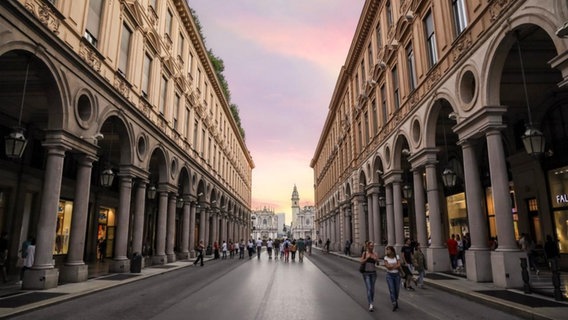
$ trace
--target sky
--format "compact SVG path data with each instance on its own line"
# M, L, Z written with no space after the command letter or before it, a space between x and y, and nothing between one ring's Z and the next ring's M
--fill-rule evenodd
M333 91L341 69L345 62L365 0L188 0L189 6L197 12L207 48L224 61L225 69L223 73L229 85L232 103L238 105L242 126L245 131L246 143L255 164L252 174L252 210L269 209L279 213L286 212L286 224L291 223L291 195L295 184L298 190L301 207L314 204L314 173L310 166L327 114Z

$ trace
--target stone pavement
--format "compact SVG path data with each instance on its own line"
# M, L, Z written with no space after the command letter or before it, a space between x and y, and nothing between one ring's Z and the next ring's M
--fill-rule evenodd
M192 261L184 260L160 266L145 267L139 274L126 273L116 274L108 274L103 265L90 266L90 273L91 277L87 282L63 284L56 288L45 290L21 290L19 285L13 281L0 286L0 318L2 318L60 302L80 296L85 295L174 270L190 266ZM521 290L496 288L492 283L478 283L470 281L461 276L443 273L427 273L425 280L425 285L452 292L465 298L476 301L527 319L568 319L568 302L555 300L542 294L526 294ZM331 252L336 256L357 261L358 257L348 257L336 252ZM563 285L567 284L567 278L564 274L562 279Z

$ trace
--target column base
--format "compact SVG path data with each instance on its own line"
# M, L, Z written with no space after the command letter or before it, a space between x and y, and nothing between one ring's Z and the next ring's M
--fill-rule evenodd
M466 273L467 279L477 282L491 282L493 278L491 270L491 252L489 249L481 250L473 250L465 250L465 261Z
M433 272L450 271L451 267L449 255L448 250L444 247L439 248L427 248L426 252L426 256L427 264L428 271Z
M177 260L187 260L189 257L189 252L181 252L177 254Z
M84 264L79 265L64 265L62 269L60 274L61 282L66 283L74 283L87 281L88 277L88 265Z
M22 287L22 289L33 290L44 290L54 288L56 288L58 284L59 274L59 270L55 268L48 269L29 269L24 272L24 277Z
M524 252L516 250L517 251L491 251L491 266L493 278L493 282L496 286L504 288L516 288L523 287L523 283L520 262L520 258L524 258L527 256Z
M193 250L192 249L189 253L189 258L195 258L196 256L196 252Z
M130 260L126 259L122 260L112 260L109 265L109 272L112 273L123 273L130 272Z
M176 260L176 258L175 253L170 253L172 254L167 254L167 263L175 262Z
M151 261L152 261L152 265L163 265L166 263L167 259L166 255L153 255Z

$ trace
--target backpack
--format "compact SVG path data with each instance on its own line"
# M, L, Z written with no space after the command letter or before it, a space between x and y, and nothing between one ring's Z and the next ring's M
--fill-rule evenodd
M288 248L289 246L289 242L286 241L284 245L284 248Z

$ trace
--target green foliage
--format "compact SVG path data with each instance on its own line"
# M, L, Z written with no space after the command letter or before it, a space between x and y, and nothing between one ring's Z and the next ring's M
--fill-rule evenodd
M211 49L207 49L208 57L212 64L218 80L221 86L221 88L230 106L230 108L233 118L234 118L243 140L245 140L245 132L241 125L241 121L239 113L239 107L235 104L231 103L231 95L228 83L225 78L223 73L225 69L224 61L219 57L215 55ZM190 8L193 17L198 31L205 44L205 38L202 31L202 27L198 17L194 9Z

